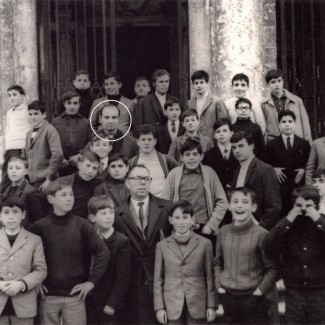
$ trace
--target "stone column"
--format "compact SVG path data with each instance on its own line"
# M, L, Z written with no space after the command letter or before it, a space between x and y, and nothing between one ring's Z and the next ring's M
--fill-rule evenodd
M28 103L38 98L38 75L37 52L36 9L36 0L16 0L12 1L4 0L0 0L0 77L0 116L1 120L0 125L0 164L2 164L3 154L5 119L6 112L8 108L7 93L7 88L14 83L21 85L26 90L26 101Z

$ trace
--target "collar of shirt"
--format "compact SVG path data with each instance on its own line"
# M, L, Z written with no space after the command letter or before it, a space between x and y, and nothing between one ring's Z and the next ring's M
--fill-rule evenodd
M187 174L194 173L202 174L201 168L200 165L196 168L194 169L188 169L185 165L184 163L184 167L183 174Z
M248 169L249 166L252 160L255 156L254 154L252 157L243 162L240 162L240 169Z
M14 111L21 110L27 105L24 103L20 104L19 106L10 108L10 110Z
M228 152L227 151L227 156L229 157L231 150L231 145L229 142L228 146L225 146L217 142L217 144L222 155L224 155L224 151L227 150Z
M62 118L68 118L66 117L72 118L76 118L74 117L80 118L84 117L78 112L76 114L70 115L65 112L64 111L61 115Z
M168 120L167 125L169 130L170 129L172 128L172 124L174 121L176 130L177 132L180 122L179 120L173 121Z
M271 98L272 96L273 101L278 101L282 99L286 99L287 97L284 91L283 94L279 97L275 96L272 92L271 94Z
M139 216L139 210L140 208L138 204L140 202L144 202L143 208L144 214L145 212L146 211L149 204L149 195L144 199L139 201L134 199L131 196L131 202L137 213Z
M185 132L184 135L183 135L186 140L189 139L194 139L192 138L199 140L201 139L201 136L198 132L196 136L190 136L186 133L188 132Z
M291 145L292 146L293 146L294 134L292 134L288 136L283 134L281 134L283 141L285 145L286 148L287 146L287 139L289 136Z
M167 101L166 100L166 94L162 95L157 92L155 92L155 94L159 100Z
M108 162L108 157L104 157L106 158L101 159L101 162L103 170L105 170L107 168Z

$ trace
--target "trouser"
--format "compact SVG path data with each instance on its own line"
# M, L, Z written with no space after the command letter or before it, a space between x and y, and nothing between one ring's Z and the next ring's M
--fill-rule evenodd
M34 318L18 318L17 316L11 315L7 315L9 316L0 316L0 325L33 325L34 323Z
M189 312L188 307L186 301L184 301L184 305L180 318L176 320L168 320L168 324L171 325L194 325L205 324L207 323L205 318L203 319L196 319L192 318Z

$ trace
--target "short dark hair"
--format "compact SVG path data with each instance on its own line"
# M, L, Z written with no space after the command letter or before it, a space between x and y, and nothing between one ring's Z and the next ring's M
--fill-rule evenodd
M135 83L138 81L143 81L141 80L147 81L148 84L151 88L151 84L148 78L143 76L138 76L135 81Z
M192 151L196 149L197 149L198 153L199 151L200 156L203 152L202 146L199 140L194 138L191 138L187 140L186 141L181 147L180 150L181 155L183 156L186 151Z
M242 103L248 104L250 106L250 110L252 107L252 103L249 99L245 98L240 98L236 101L235 106L235 108L238 109L239 104Z
M318 190L314 187L310 185L306 185L297 188L293 190L292 195L292 199L293 205L299 196L306 200L312 200L318 208L320 201L320 196Z
M141 164L136 164L138 165L135 165L129 169L128 174L127 172L127 177L125 178L129 178L128 177L135 168L139 168L146 169L149 173L150 175L150 171L149 170L145 165Z
M246 140L249 145L254 143L252 135L243 131L239 131L235 133L234 134L230 139L230 143L236 143L242 140L246 139Z
M165 76L163 75L168 75L170 78L170 74L167 70L163 69L157 69L157 71L156 69L152 75L152 83L155 83L158 77Z
M273 69L273 70L268 71L265 76L265 80L267 84L271 81L269 80L276 79L281 77L283 78L282 72L278 70Z
M11 85L9 88L8 86L7 92L12 91L10 90L15 90L19 92L21 95L25 95L25 90L21 86L17 84L15 84Z
M61 190L65 187L71 187L72 189L72 183L68 178L64 177L60 178L58 178L50 183L47 188L46 190L46 194L49 195L55 196L56 192L60 191Z
M256 193L252 188L248 187L239 187L229 191L228 193L229 197L229 200L231 200L231 198L235 192L239 192L244 194L245 196L250 195L252 200L252 203L255 204L257 203L257 197Z
M186 117L195 116L199 121L199 116L196 110L192 109L188 109L183 112L182 113L180 117L181 122L183 122Z
M218 129L219 128L224 125L228 125L230 131L232 131L233 130L232 125L230 120L226 118L223 118L219 119L214 122L214 127L213 125L214 131Z
M102 117L102 112L104 108L109 107L115 107L117 109L118 113L118 116L119 118L121 113L119 107L116 105L112 104L109 102L107 103L106 101L101 108L100 106L99 112L99 116Z
M93 163L100 163L100 157L95 153L89 150L85 151L82 155L80 159L81 162L85 161L86 159Z
M46 107L44 102L37 100L34 101L28 105L28 111L30 110L34 110L39 111L43 114L46 113Z
M95 196L90 198L87 205L88 213L88 215L92 214L94 215L100 210L108 208L110 209L114 209L115 206L111 197L107 195L101 195L99 196Z
M2 208L7 207L14 208L12 207L17 207L21 209L21 211L25 211L26 209L26 205L24 200L20 197L16 195L11 195L13 196L9 196L0 203L1 210L0 211L2 211Z
M317 169L314 174L313 173L312 179L325 177L325 168L319 168L321 169Z
M247 84L249 87L249 80L248 76L242 73L241 73L234 75L232 79L232 86L236 80L237 81L244 80Z
M209 81L209 75L206 71L202 70L197 70L199 71L196 71L192 74L191 79L191 80L193 84L195 80L200 79L204 79L207 84Z
M79 70L75 72L75 80L78 76L83 75L87 75L88 79L90 79L89 73L85 70Z
M147 135L152 134L155 139L157 139L158 135L157 130L155 127L150 124L142 124L136 129L135 136L138 140L139 139L141 135Z
M128 158L124 155L120 153L116 153L110 156L109 157L107 166L109 167L110 164L116 161L121 160L122 160L125 165L128 166Z
M70 90L67 91L63 94L61 98L61 102L63 103L68 100L70 100L75 97L78 97L80 102L81 97L77 92Z
M278 115L278 121L280 124L281 119L286 116L291 116L295 122L296 120L296 116L294 112L289 110L283 110L279 112Z
M104 81L110 78L114 78L118 83L121 83L122 81L121 76L115 72L110 71L104 75Z
M190 214L192 217L194 214L194 210L193 206L189 201L185 200L179 200L181 201L177 201L172 204L171 212L171 216L172 216L175 210L179 208L182 212L184 214Z
M105 132L103 131L105 130L101 130L98 132L98 136L95 134L92 135L90 142L91 144L95 144L94 143L99 141L103 139L105 140L110 140L110 139L109 135ZM106 141L108 142L110 141ZM112 143L111 145L113 145Z
M167 108L175 104L178 104L181 109L181 104L179 100L175 98L176 99L170 99L166 100L165 104L164 105L164 110L167 110Z
M10 162L18 161L22 162L25 168L27 169L28 167L28 161L25 159L19 156L14 156L10 158L8 162L8 166Z

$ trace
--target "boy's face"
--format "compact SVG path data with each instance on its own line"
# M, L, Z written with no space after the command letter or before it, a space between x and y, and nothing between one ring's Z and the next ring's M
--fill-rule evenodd
M100 209L95 215L91 215L90 220L95 223L96 228L101 232L110 230L112 228L115 218L115 216L114 209L108 208L103 208L105 209Z
M155 88L156 92L160 93L158 94L164 95L168 92L170 80L170 77L167 75L162 75L164 76L159 76L153 84Z
M127 173L129 169L128 165L125 164L123 160L120 159L116 161L110 163L108 167L108 171L110 175L113 179L119 180L123 180L126 176Z
M89 181L95 178L98 172L100 165L100 163L98 162L92 162L87 159L82 160L84 161L79 161L78 164L78 173L81 178L85 181Z
M230 131L229 127L230 126L226 124L221 126L215 130L214 136L218 143L222 144L226 144L229 143L230 139L233 134L233 131Z
M232 89L235 97L239 99L240 98L242 98L246 96L247 91L249 87L246 81L244 80L235 80L232 85Z
M279 128L281 133L287 136L288 136L294 133L295 123L294 119L290 116L283 116L280 121L279 124Z
M119 121L119 112L117 107L115 106L107 106L102 109L102 114L100 118L100 122L105 130L109 132L113 132L117 129Z
M117 82L115 78L113 77L109 78L104 80L104 88L107 95L111 95L111 96L115 95L119 95L120 91L121 86L122 88L122 83Z
M149 154L153 152L155 150L155 146L157 143L157 139L154 138L153 134L142 134L141 136L140 134L138 141L137 139L137 144L141 153L145 154Z
M254 145L252 144L248 144L247 140L245 139L243 139L239 141L231 144L232 150L235 157L239 162L244 162L253 156Z
M21 94L18 90L9 90L8 92L8 96L9 102L12 107L17 107L23 103L25 96Z
M77 76L76 77L74 81L73 79L73 84L76 89L85 90L89 89L91 84L89 79L88 75L82 74Z
M64 100L63 106L64 104L66 114L69 115L74 115L78 113L80 106L80 98L77 96L65 101Z
M183 155L181 156L181 160L183 161L186 168L190 170L192 170L196 169L199 165L203 158L203 154L200 154L197 149L198 148L196 148L191 151L185 151Z
M319 191L319 195L322 197L325 197L325 175L321 175L321 178L317 177L312 179L312 185Z
M111 142L99 139L97 140L92 142L92 143L90 147L91 151L92 151L98 155L101 159L107 158L109 154L113 147L111 143Z
M50 204L53 205L53 209L57 212L59 212L65 214L72 210L74 203L74 198L73 191L71 186L66 186L61 189L57 191L54 195L48 195L47 197Z
M251 108L249 104L241 102L235 110L237 115L239 119L244 120L246 120L250 118Z
M256 204L252 202L252 199L250 194L245 195L244 193L238 191L233 193L230 199L230 203L229 208L232 214L233 220L242 223L244 223L250 219L252 215L252 213L256 211L257 206Z
M168 120L176 122L179 118L181 113L181 110L179 104L175 103L170 106L168 106L166 110L164 110L166 117L167 115Z
M19 229L21 225L22 221L25 217L25 211L22 211L20 207L15 206L11 207L7 206L3 206L1 210L1 219L4 226L4 227L12 232Z
M8 163L7 171L8 175L9 178L11 182L18 182L25 178L25 177L28 173L28 169L27 169L22 161L16 160L18 161L12 161Z
M197 95L203 94L207 91L208 87L208 83L203 79L195 79L193 83L193 86L195 91Z
M313 200L311 199L307 200L301 197L297 197L294 203L294 207L296 207L300 209L302 215L305 215L307 209L311 207L315 208L316 210L316 206Z
M182 123L187 132L192 132L197 130L199 126L200 122L197 118L197 117L193 115L191 116L185 117Z
M150 85L149 85L148 81L143 79L144 80L137 80L135 83L134 90L136 94L137 97L144 97L148 95L151 89Z
M176 232L181 235L185 234L189 232L194 222L194 218L189 214L183 212L181 208L176 208L173 213L171 217L169 217L169 221L172 225L175 231Z
M277 78L274 78L269 81L269 88L271 92L272 93L277 96L281 96L283 93L283 78L281 77Z
M39 127L46 118L46 112L42 113L40 110L30 109L32 110L28 110L28 116L30 124L35 128Z

